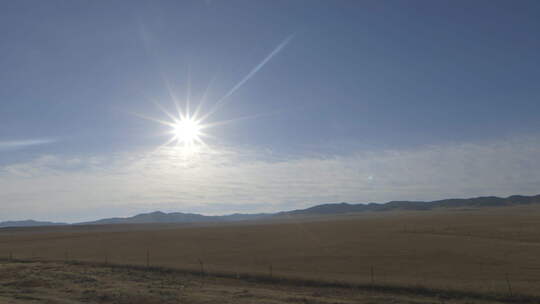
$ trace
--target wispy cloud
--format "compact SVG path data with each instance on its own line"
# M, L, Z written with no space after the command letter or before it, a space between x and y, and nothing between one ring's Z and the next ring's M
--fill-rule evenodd
M47 138L43 139L28 139L24 140L4 141L0 141L0 151L13 150L20 149L32 146L47 144L52 143L56 141L55 139L50 139Z
M150 153L127 153L98 157L79 157L43 156L24 163L11 164L0 168L0 213L3 218L37 217L58 220L72 219L76 220L91 219L104 210L111 210L116 215L128 215L132 213L157 209L209 213L227 213L250 210L260 212L297 208L325 202L382 202L392 200L430 200L451 197L464 197L484 195L536 194L540 183L540 138L522 138L486 143L474 143L428 146L408 150L359 151L346 155L330 155L323 157L278 157L259 151L217 148L207 148L189 157L172 148L166 148Z

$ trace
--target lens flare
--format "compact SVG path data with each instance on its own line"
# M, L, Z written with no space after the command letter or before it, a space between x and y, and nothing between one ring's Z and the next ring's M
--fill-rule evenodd
M203 125L200 124L200 122L192 118L188 117L180 120L176 120L172 126L173 141L176 141L178 144L191 145L202 142L201 137L203 135L202 131Z
M210 110L205 113L201 113L202 105L206 98L209 89L216 77L213 78L200 99L195 111L190 111L191 97L191 71L189 74L187 84L187 95L185 99L185 106L181 107L172 87L169 81L165 78L164 80L170 96L175 106L177 113L171 113L159 103L153 100L154 104L170 119L168 120L154 118L144 115L133 113L132 114L144 119L150 120L161 124L171 128L169 133L173 135L165 144L161 145L158 149L173 143L178 147L189 148L180 150L192 152L198 151L200 146L206 146L202 138L211 137L202 130L244 119L255 118L265 114L262 114L217 122L208 123L208 118L227 102L234 93L239 89L264 67L270 60L284 49L295 36L293 33L275 47L269 54L235 85L223 96L214 103Z

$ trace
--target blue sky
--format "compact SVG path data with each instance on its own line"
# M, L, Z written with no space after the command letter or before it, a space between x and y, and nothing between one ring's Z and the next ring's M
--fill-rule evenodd
M346 201L358 202L494 195L535 194L540 184L540 119L539 54L540 3L531 1L204 1L3 1L0 6L0 220L31 218L75 221L154 210L197 212L211 214L270 211L299 208L319 203ZM189 95L192 109L205 94L200 113L213 113L206 123L225 122L208 129L201 151L187 155L171 146L158 147L169 140L169 127L140 117L168 118L153 101L174 113L173 95L184 109ZM220 107L213 107L225 95Z

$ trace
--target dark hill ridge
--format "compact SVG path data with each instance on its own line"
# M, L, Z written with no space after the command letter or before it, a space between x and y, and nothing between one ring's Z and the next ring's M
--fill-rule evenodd
M343 203L318 205L310 208L290 211L277 213L276 215L325 215L349 213L359 212L374 211L407 210L430 210L436 208L455 208L472 207L476 208L483 207L499 207L517 205L540 203L540 195L532 196L525 196L515 195L505 198L501 198L493 196L462 199L448 199L428 202L416 201L393 201L382 204L373 203L363 204L353 204Z
M23 221L10 221L0 222L0 228L7 227L35 227L50 226L54 226L69 225L65 223L59 223L43 221L25 220L21 220Z
M166 213L159 211L149 213L136 215L132 217L120 218L121 217L102 219L97 221L78 223L76 224L122 224L126 223L133 224L156 223L172 223L176 222L187 223L200 222L211 221L216 217L212 216L206 216L198 214L184 213L177 212L173 213Z
M197 223L220 222L228 222L250 220L271 216L271 214L235 214L219 216L207 216L199 214L174 212L175 213L165 213L160 211L156 211L151 213L139 214L132 217L102 219L97 221L78 223L75 225L115 224L135 224L158 223Z
M199 214L175 212L173 213L166 213L159 211L122 218L110 218L89 222L77 223L72 225L124 224L176 223L195 223L224 222L245 221L261 219L277 219L290 216L316 216L375 211L408 210L430 210L436 208L463 208L470 207L474 208L487 207L498 207L540 203L540 195L530 196L525 196L515 195L504 198L491 196L462 199L447 199L428 202L416 201L393 201L381 204L373 203L363 204L335 203L318 205L309 208L270 214L235 214L219 216L207 216ZM20 221L0 222L0 227L27 227L61 225L68 225L63 223L42 222L28 220Z

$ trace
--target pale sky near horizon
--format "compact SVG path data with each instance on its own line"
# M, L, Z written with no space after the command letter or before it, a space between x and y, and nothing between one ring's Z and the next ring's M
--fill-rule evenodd
M540 193L540 56L540 1L200 1L0 1L0 220L36 219L73 222L159 210L211 214L270 212L333 202L383 202L393 200L432 200L453 197L528 195ZM171 121L162 108L176 116L175 98L184 111L189 106L192 112L200 105L199 117L207 115L204 144L188 151L169 143L171 127L146 118Z

